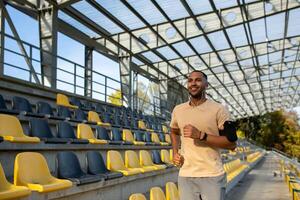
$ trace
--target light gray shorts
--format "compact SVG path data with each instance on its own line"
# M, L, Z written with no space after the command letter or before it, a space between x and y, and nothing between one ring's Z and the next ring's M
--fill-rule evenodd
M226 174L215 177L178 177L178 185L179 189L180 197L181 200L224 200L225 198L226 186Z

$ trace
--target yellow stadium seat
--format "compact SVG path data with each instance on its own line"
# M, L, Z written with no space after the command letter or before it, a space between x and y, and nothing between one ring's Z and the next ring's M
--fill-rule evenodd
M141 170L137 169L129 169L125 167L123 159L121 155L118 151L111 150L107 152L107 168L110 170L119 172L123 173L123 175L127 176L136 174L140 174L141 172Z
M168 129L167 126L163 125L162 126L163 133L167 134L168 133Z
M166 200L165 194L164 194L163 190L159 187L152 187L150 191L150 200Z
M77 129L77 138L80 139L88 139L89 141L89 143L94 144L105 144L109 143L105 140L98 139L95 137L93 132L90 126L86 124L80 123L82 124L78 124Z
M25 186L32 190L40 192L48 192L55 191L71 187L72 186L72 182L68 180L60 179L53 177L50 172L46 161L44 157L40 153L32 152L25 152L19 153L16 157L14 167L14 184L18 186Z
M165 140L169 145L173 142L171 142L171 138L169 134L166 134L165 136Z
M135 194L130 195L129 200L146 200L146 198L143 194L139 193L135 193Z
M152 129L148 129L146 126L145 122L141 120L139 120L138 123L138 128L141 129L146 130L151 132L155 130Z
M0 165L0 200L13 199L14 199L30 195L31 191L29 188L22 186L16 186L8 182L6 178L1 164Z
M141 166L146 167L153 167L157 170L165 169L168 166L164 165L157 165L153 163L151 156L149 152L145 150L140 150L139 152L140 164Z
M161 158L162 162L169 164L173 164L171 160L170 159L170 155L168 150L164 149L162 149L161 152Z
M180 200L179 194L176 184L172 182L167 182L166 185L166 200Z
M133 168L135 168L141 170L142 173L156 170L156 168L152 166L142 166L140 163L137 153L131 150L127 150L126 152L125 150L125 166L130 169Z
M0 136L1 136L7 141L19 143L36 143L40 142L40 139L37 137L30 137L24 134L23 131L22 127L18 119L14 116L4 114L0 114Z
M96 122L98 125L103 126L110 127L111 125L110 123L106 123L102 122L102 121L99 116L97 112L91 111L89 111L88 114L88 121L92 122Z
M73 109L78 109L78 106L72 105L69 103L69 100L67 96L63 94L58 93L57 96L57 105L65 106Z
M166 142L160 142L160 140L157 134L153 132L151 134L151 139L153 143L161 145L170 145Z
M170 160L173 164L173 149L170 149L169 152L170 156Z
M122 135L122 139L127 142L133 143L135 145L145 145L145 142L139 141L134 140L134 138L132 132L128 129L123 129Z

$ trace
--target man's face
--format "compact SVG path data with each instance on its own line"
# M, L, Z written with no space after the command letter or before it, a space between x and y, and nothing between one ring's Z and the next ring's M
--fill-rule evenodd
M207 81L203 75L202 73L198 72L193 72L189 75L188 80L188 90L190 95L194 98L200 98L202 95L207 86Z

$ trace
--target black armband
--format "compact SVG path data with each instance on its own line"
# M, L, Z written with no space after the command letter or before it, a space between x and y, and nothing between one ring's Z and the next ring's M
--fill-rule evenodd
M236 128L236 123L231 121L226 121L223 126L224 126L224 129L223 130L219 130L219 135L222 136L226 136L226 137L230 142L234 142L237 141L238 137L237 139Z

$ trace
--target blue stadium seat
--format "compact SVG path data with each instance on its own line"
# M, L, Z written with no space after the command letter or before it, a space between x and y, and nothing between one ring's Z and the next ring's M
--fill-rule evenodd
M39 138L46 143L66 143L72 140L65 138L58 138L53 135L47 121L43 119L32 118L29 122L31 136L34 136Z
M160 145L158 144L153 143L151 137L151 133L147 132L144 132L144 134L146 145Z
M119 145L124 143L121 141L115 141L110 138L112 137L110 137L107 129L103 127L97 126L96 129L96 134L98 139L100 139L108 141L108 143L114 145Z
M81 109L83 106L81 102L78 98L74 97L69 97L69 101L72 105L79 106L77 107Z
M75 182L79 185L96 182L101 181L105 179L105 176L101 175L91 175L83 172L78 159L76 155L72 152L68 152L64 151L66 152L59 152L57 155L57 172L58 178L68 179Z
M18 111L10 110L7 108L5 101L2 95L0 93L0 113L7 114L13 114L15 115L19 113Z
M54 114L52 107L47 102L39 101L36 106L37 106L37 113L44 116L45 117L51 119L61 120L65 119L63 117L59 117L55 115Z
M76 138L76 136L73 127L67 122L59 122L57 126L57 134L58 138L67 138L71 140L71 143L78 144L87 144L90 142L86 139L80 139Z
M166 165L168 167L166 168L170 168L174 166L173 165L166 163L162 162L160 152L159 150L152 150L152 159L154 164L162 165Z
M72 114L68 107L62 106L58 106L57 109L58 116L64 118L66 120L75 122L79 123L82 121L74 119L72 116Z
M121 142L121 144L126 145L132 145L132 143L123 141L122 139L121 130L116 128L112 128L112 140L115 141Z
M98 175L96 174L104 175L105 177L105 179L111 179L118 178L123 176L123 174L119 172L112 172L106 168L103 158L99 152L95 151L91 151L87 153L87 170L89 174Z
M31 104L29 102L26 98L15 96L13 98L12 105L12 109L18 112L20 112L20 114L28 116L41 117L43 117L44 116L39 114L33 113Z

